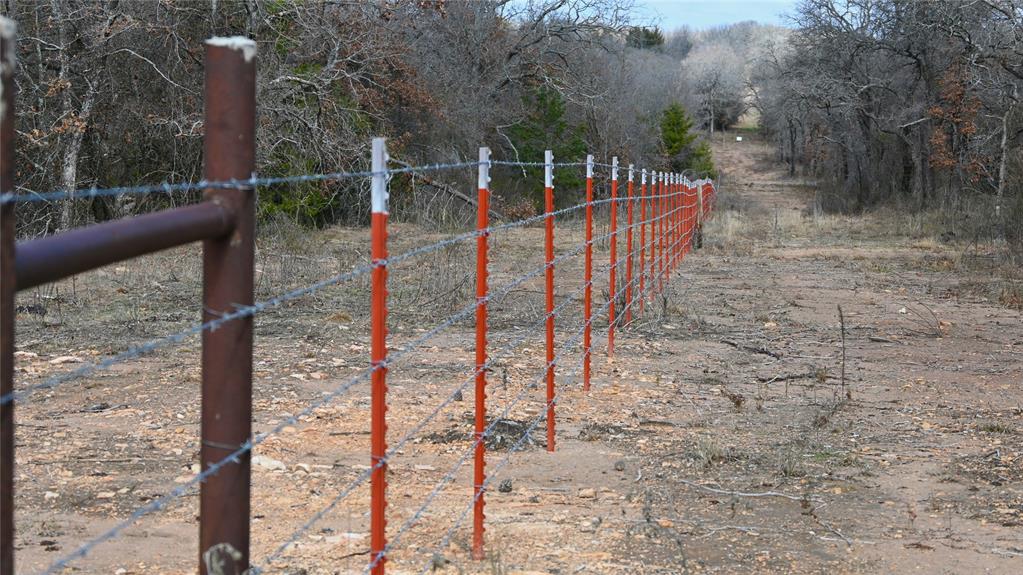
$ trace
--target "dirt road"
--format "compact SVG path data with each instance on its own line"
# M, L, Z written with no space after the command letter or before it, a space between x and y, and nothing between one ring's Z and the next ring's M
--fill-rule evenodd
M592 392L581 392L571 361L559 365L558 451L544 451L542 423L516 454L509 445L542 414L543 389L530 387L543 361L540 286L529 284L495 309L493 347L512 346L491 375L492 414L514 401L488 469L497 476L487 499L488 560L469 561L464 526L445 544L438 544L469 502L469 466L454 467L468 445L472 393L453 403L400 450L391 470L390 534L398 539L389 567L392 573L608 573L1019 573L1023 564L1023 329L1019 312L970 293L968 270L986 254L928 240L911 217L832 217L808 211L813 188L788 182L763 144L747 140L716 143L716 162L728 168L719 211L707 230L705 247L687 258L667 295L649 303L643 316L620 332L613 363L598 348ZM19 408L18 496L19 572L35 572L189 478L195 471L198 411L195 342L43 396ZM360 486L306 530L297 530L362 474L368 461L367 389L357 386L261 446L254 474L253 558L260 564L293 534L297 534L266 572L297 574L360 573L366 562L367 490ZM109 354L165 325L168 331L195 315L195 252L180 252L83 278L60 320L23 318L19 326L19 381L29 384L84 358ZM325 296L306 299L257 323L256 428L265 431L363 369L366 360L365 319L354 302L366 296L364 283ZM194 573L196 498L191 495L146 518L73 565L88 573ZM391 377L391 434L400 438L463 382L472 360L472 326L463 322L432 342ZM395 345L399 348L433 325L427 320L471 302L471 250L464 248L431 259L429 274L413 268L415 290L396 290ZM308 261L261 252L261 290L313 279L361 258L364 230L332 230L316 236ZM539 228L511 232L495 246L495 286L539 263ZM397 226L393 251L428 239L419 229ZM565 312L558 341L568 341L579 316ZM566 250L581 239L576 229L558 235ZM582 278L576 263L558 269L559 277ZM430 500L435 484L450 479Z

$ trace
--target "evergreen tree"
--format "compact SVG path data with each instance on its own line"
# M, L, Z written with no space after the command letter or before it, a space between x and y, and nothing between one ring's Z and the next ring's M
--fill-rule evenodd
M524 120L509 130L509 135L522 162L544 162L544 150L552 150L556 163L583 161L586 153L586 144L582 137L582 127L570 125L565 116L565 102L559 93L551 88L542 87L526 98L530 112ZM580 170L573 168L556 168L554 173L555 197L556 206L567 206L576 202L584 182ZM528 187L523 190L538 211L543 209L543 167L531 167L526 170ZM502 182L510 188L516 185L511 182ZM541 185L534 184L539 180Z
M662 51L665 41L663 33L656 27L652 28L642 27L631 27L626 38L626 42L629 47L641 49L646 49Z
M691 170L700 175L716 176L711 150L707 142L697 142L698 133L693 130L693 121L681 104L676 102L667 107L662 114L660 125L661 133L661 152L669 169L680 173L686 170Z

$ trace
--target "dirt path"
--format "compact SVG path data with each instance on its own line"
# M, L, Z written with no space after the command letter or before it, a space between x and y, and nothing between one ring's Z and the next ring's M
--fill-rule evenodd
M390 573L521 573L1019 573L1023 558L1023 390L1023 329L1019 313L965 293L962 250L911 237L891 220L816 216L805 210L813 190L788 182L764 145L748 139L716 144L718 163L730 166L720 210L706 232L706 247L687 258L667 295L649 303L642 318L620 332L614 362L607 361L599 334L592 391L585 395L574 377L576 350L559 366L558 451L544 451L542 423L505 467L501 464L515 438L542 415L543 389L532 386L543 364L541 284L528 284L494 307L492 347L510 346L490 374L492 415L513 403L488 467L497 476L487 498L488 560L469 561L467 529L457 529L449 545L437 544L469 503L469 466L454 467L469 445L472 392L453 402L398 452L391 468L389 533L400 536L389 566ZM19 572L34 572L186 480L195 472L198 415L196 343L190 342L64 389L47 391L19 408L18 480ZM368 491L360 486L305 531L295 531L367 469L368 390L361 384L260 446L254 474L253 556L259 564L295 532L298 538L266 572L304 575L361 572L366 560ZM19 320L19 383L25 384L159 333L172 332L194 317L196 253L183 251L83 277L73 296L65 283L62 316ZM274 311L257 322L255 429L262 432L348 380L366 365L365 284L357 283ZM74 564L88 573L194 573L197 501L193 494L150 516ZM472 328L468 322L454 326L391 372L391 443L411 430L464 381L472 361ZM471 300L471 248L460 247L393 276L393 344L398 348ZM260 288L266 295L343 270L363 257L364 230L331 230L315 236L305 259L260 252ZM539 265L541 229L524 229L495 238L494 286ZM559 343L572 339L578 322L578 293L560 295L573 305L559 319ZM432 238L416 228L396 226L393 252ZM580 261L559 267L558 277L581 282ZM557 236L565 252L582 238L570 227ZM448 479L423 514L417 514L436 485ZM599 245L597 262L607 264L606 245Z

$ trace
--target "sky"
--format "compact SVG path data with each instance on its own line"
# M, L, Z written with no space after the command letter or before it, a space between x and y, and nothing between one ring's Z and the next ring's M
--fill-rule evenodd
M768 24L787 25L784 14L793 10L799 0L635 0L635 15L639 21L649 20L649 23L659 25L661 29L667 31L687 25L695 29L702 29L749 20Z

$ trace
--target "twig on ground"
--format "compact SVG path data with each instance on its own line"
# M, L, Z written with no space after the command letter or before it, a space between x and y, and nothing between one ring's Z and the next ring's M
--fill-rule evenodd
M677 480L686 485L713 493L738 497L760 498L763 497L776 497L783 498L798 502L813 501L819 500L809 495L797 496L774 491L758 492L745 492L716 488L691 481L683 479Z
M846 399L851 399L851 393L846 386L846 360L847 356L846 349L846 334L843 310L840 304L837 305L840 323L840 328L842 348L841 365L841 387L844 392Z
M782 355L778 352L774 352L765 348L741 344L730 340L722 339L721 342L734 347L737 349L759 354L767 355L776 359L781 359Z
M810 515L815 521L817 523L826 529L830 531L836 535L844 541L848 546L852 546L852 540L847 537L836 528L825 522L821 519L813 512L811 512Z

